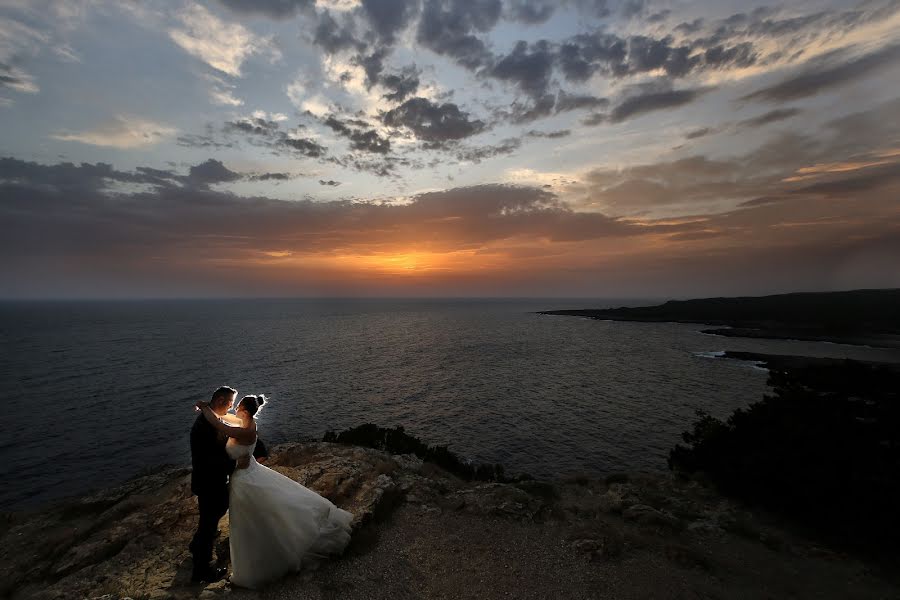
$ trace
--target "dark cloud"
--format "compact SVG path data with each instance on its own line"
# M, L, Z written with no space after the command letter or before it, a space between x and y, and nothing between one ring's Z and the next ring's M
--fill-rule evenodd
M313 42L329 53L333 54L345 50L352 50L361 51L366 47L355 35L352 21L344 20L340 24L329 11L322 11L313 33Z
M508 138L495 145L491 145L475 148L470 148L459 150L456 155L460 161L479 163L483 160L497 156L511 154L520 148L522 143L520 138Z
M523 103L518 101L513 102L510 110L501 109L496 112L497 117L508 118L514 123L520 124L529 122L547 116L551 114L556 103L556 98L551 94L547 94L543 96Z
M579 34L570 38L561 44L558 54L559 63L565 77L571 81L585 81L600 69L605 67L608 74L625 71L623 66L627 52L627 42L618 36L600 31L590 34Z
M259 118L247 118L234 121L227 121L224 126L225 131L235 131L250 134L268 136L276 134L280 128L277 122Z
M384 62L389 52L388 47L381 47L366 55L361 54L354 57L354 62L363 68L366 75L366 81L369 88L378 83L380 76L384 69Z
M571 134L571 130L565 129L567 130L561 130L549 132L545 132L534 130L528 131L525 135L529 137L542 138L547 138L554 139L566 137Z
M636 35L623 38L599 28L596 32L574 35L558 45L557 62L567 80L581 82L598 73L613 78L617 78L662 70L670 77L683 77L692 72L737 67L745 67L756 63L759 57L751 42L744 42L731 45L692 41L676 44L672 36L658 38L642 35Z
M703 61L705 65L711 68L720 68L729 66L733 66L741 68L751 66L757 61L758 56L750 42L745 42L729 47L722 45L717 45L706 49L703 55Z
M282 19L294 16L300 10L312 9L315 5L315 0L219 0L223 5L236 12L243 14L266 16L275 19Z
M346 122L341 121L332 115L327 118L323 123L335 132L344 137L350 140L351 149L355 150L380 154L386 154L390 152L390 142L387 138L382 138L374 129L366 130L355 129L348 126Z
M398 33L405 29L416 14L419 7L419 0L362 0L362 8L378 38L379 42L385 44L393 44Z
M617 123L642 114L667 108L672 108L682 106L691 102L701 95L707 92L711 88L695 88L691 89L662 91L652 91L628 97L618 104L612 111L609 116L611 122Z
M212 148L217 149L234 147L234 143L229 141L222 141L218 140L212 135L188 134L176 137L176 144L183 147L196 148Z
M319 158L327 154L327 149L311 138L298 137L297 135L303 126L288 132L280 129L280 123L260 118L246 118L227 122L223 126L223 132L227 134L239 134L246 135L249 143L258 146L266 147L276 152L287 152L291 154L299 154L312 158Z
M213 159L209 159L206 161L190 168L188 177L190 181L200 185L207 185L219 183L232 182L241 179L242 175L230 170L220 161Z
M554 62L554 51L550 44L545 39L532 44L522 41L517 42L513 49L509 54L498 59L489 72L490 76L497 79L515 84L522 92L534 98L539 98L546 95Z
M582 119L581 124L588 126L595 126L609 121L608 115L601 113L594 113Z
M112 182L138 184L146 184L154 186L169 186L182 183L184 178L172 171L147 168L140 168L134 173L115 170L109 163L82 163L77 165L69 162L47 165L7 157L0 159L0 181L10 184L26 186L30 188L36 186L48 186L67 193L73 193L79 191L96 191L104 189Z
M793 117L803 112L800 108L786 108L784 109L777 109L770 111L758 116L740 121L736 124L740 127L745 127L754 128L763 126L771 123L788 119Z
M561 112L587 108L591 109L596 108L604 108L609 105L609 99L588 95L569 94L561 90L557 96L555 107L555 112Z
M272 172L267 173L262 173L247 175L247 179L251 181L287 181L294 177L288 173Z
M414 65L405 68L401 72L388 74L379 78L379 85L390 91L382 96L389 101L394 102L401 102L416 93L420 84L419 73Z
M696 139L714 133L717 129L710 127L704 127L688 132L685 136L686 139Z
M337 181L331 180L319 180L319 184L325 186L335 187L341 185L341 183Z
M849 49L833 52L826 56L808 61L799 74L790 77L774 85L759 89L742 97L741 100L762 100L772 102L784 102L806 97L844 85L882 71L895 70L900 58L900 45L892 45L850 60L838 62L840 57L845 56Z
M511 0L506 3L506 18L510 20L526 24L533 25L544 23L551 18L558 4L551 0Z
M327 152L326 148L311 139L305 138L292 138L281 132L273 144L277 147L288 148L301 154L308 157L317 158L324 156Z
M405 127L412 131L418 139L435 144L458 140L472 136L484 130L486 126L483 121L470 119L469 114L461 110L456 104L450 103L436 104L425 98L417 97L408 100L399 106L383 114L382 121L390 127Z
M492 56L485 43L474 34L488 32L496 25L501 14L502 5L500 0L425 0L416 35L417 42L438 54L448 56L464 67L473 70L491 63Z

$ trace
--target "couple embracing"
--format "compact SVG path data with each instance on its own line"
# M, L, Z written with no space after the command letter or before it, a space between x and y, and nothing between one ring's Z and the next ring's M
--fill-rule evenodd
M231 583L239 587L256 588L299 569L306 560L342 552L350 539L350 526L353 516L302 485L259 463L255 458L264 455L257 436L256 417L266 400L262 395L245 395L230 414L238 392L232 388L224 386L215 391L210 402L198 402L196 407L201 413L192 427L190 437L193 468L191 486L199 505L199 524L190 546L194 561L193 580L210 582L223 578L226 569L210 566L219 519L228 511L230 523L229 543L232 568Z

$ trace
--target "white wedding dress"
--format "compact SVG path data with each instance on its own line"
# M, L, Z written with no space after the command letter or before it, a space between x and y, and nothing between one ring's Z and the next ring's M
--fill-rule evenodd
M229 507L232 584L247 588L257 588L300 568L305 559L343 552L350 539L350 525L354 515L337 507L330 501L289 478L258 463L252 456L256 443L249 445L237 444L234 439L229 439L225 449L232 460L249 455L250 463L246 469L236 469L231 477Z

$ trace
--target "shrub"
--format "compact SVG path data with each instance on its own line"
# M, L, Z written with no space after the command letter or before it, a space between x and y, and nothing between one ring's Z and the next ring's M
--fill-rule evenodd
M813 363L804 367L772 369L768 380L773 393L745 409L738 409L724 422L702 413L690 432L682 434L685 445L676 445L668 458L669 469L691 473L703 472L724 493L784 514L831 541L863 548L894 544L900 528L900 406L898 368L849 361L830 364Z

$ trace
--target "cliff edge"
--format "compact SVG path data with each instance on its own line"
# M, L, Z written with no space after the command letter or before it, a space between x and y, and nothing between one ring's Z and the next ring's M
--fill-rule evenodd
M755 598L879 598L900 596L898 584L870 565L823 548L795 534L769 516L745 510L704 485L667 474L617 475L604 479L580 478L551 483L526 480L509 483L465 481L412 455L394 455L374 449L320 442L288 444L273 449L269 466L320 493L356 515L354 539L345 556L323 562L315 569L292 575L258 592L232 588L225 580L208 586L190 584L191 558L186 548L196 526L197 508L189 488L189 469L168 469L136 478L126 484L34 513L5 514L0 523L0 598L180 599L185 598ZM223 520L216 550L219 562L228 559L228 517Z

